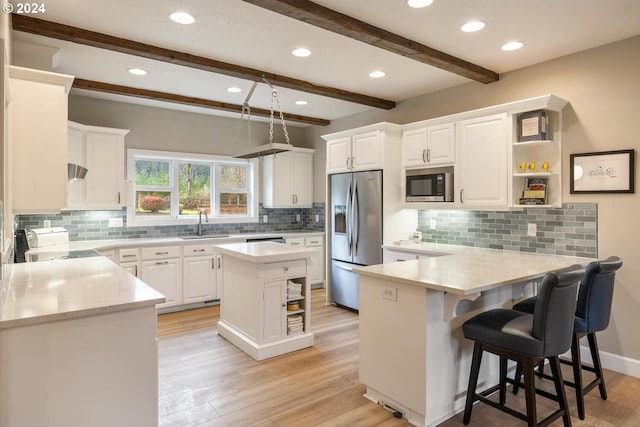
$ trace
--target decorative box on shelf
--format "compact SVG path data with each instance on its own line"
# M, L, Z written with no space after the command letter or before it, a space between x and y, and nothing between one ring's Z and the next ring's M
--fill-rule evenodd
M537 110L520 114L517 119L518 129L518 142L537 141L547 140L547 135L549 131L549 119L546 112L543 110Z

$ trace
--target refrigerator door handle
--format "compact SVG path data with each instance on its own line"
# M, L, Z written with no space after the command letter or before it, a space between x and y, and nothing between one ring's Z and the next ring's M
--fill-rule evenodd
M350 179L347 192L346 203L346 229L347 239L348 253L350 257L352 254L352 225L351 220L352 204L351 206L352 198L352 183Z
M352 221L353 239L352 237L353 243L354 251L354 256L357 256L358 249L359 235L359 207L357 181L355 181L354 186L353 202L352 211Z

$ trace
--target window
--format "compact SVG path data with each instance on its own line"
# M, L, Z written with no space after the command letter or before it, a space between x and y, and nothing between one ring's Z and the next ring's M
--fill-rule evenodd
M210 222L217 223L232 222L258 222L258 204L256 192L256 161L239 160L227 157L164 152L130 149L128 153L129 179L133 184L133 200L127 208L128 225L158 225L189 224L198 221L200 211L206 212Z

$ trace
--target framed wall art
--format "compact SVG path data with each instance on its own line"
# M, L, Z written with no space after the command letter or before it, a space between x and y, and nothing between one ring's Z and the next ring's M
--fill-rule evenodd
M574 194L585 193L634 193L634 165L635 149L625 150L570 154L570 193Z

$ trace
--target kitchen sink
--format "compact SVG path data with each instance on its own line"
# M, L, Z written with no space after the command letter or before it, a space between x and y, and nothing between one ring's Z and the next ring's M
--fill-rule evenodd
M192 235L190 236L179 236L180 239L185 240L209 239L226 238L230 237L230 235L204 235L200 236L196 235Z

